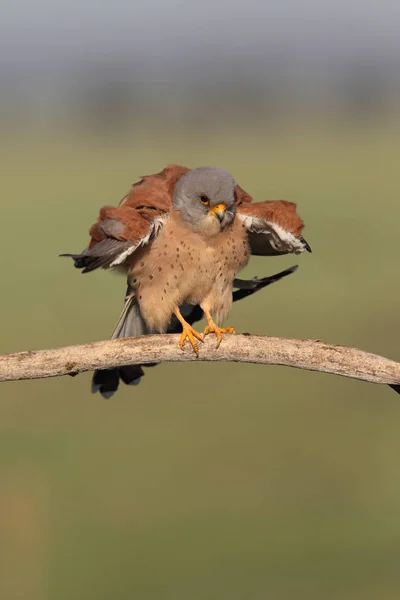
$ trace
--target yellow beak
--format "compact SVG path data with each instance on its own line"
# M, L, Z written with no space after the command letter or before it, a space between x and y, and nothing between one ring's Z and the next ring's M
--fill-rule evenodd
M223 219L225 214L226 208L227 208L225 204L222 203L217 205L210 208L209 212L218 218L218 219L221 223Z

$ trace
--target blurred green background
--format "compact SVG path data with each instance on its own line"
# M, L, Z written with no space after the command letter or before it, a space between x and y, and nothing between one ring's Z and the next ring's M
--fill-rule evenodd
M165 364L148 371L139 388L122 387L111 401L90 394L90 373L71 378L2 384L0 408L0 600L156 599L187 600L397 600L400 596L400 398L390 388L292 369L246 364ZM2 299L0 353L76 344L109 337L120 311L126 286L123 277L102 271L83 276L57 254L83 250L89 229L103 204L117 204L134 181L169 164L224 166L256 200L284 198L296 202L314 253L297 257L253 258L242 275L262 277L298 263L297 273L234 306L229 321L240 332L315 339L356 346L400 361L399 331L398 223L400 216L398 182L400 131L395 77L387 77L390 57L377 62L338 41L349 59L321 75L306 52L302 69L280 80L281 71L249 56L238 65L241 37L233 36L234 70L227 72L225 60L181 71L182 80L142 78L122 68L117 54L98 53L96 71L85 54L79 74L63 82L65 64L58 59L39 76L38 65L44 64L43 48L59 50L62 44L28 44L10 72L5 69L6 55L1 60L0 126ZM368 38L365 22L357 22L348 39ZM164 48L152 47L154 64L163 67ZM205 44L196 51L218 55L220 47ZM109 32L108 42L118 40L118 19ZM334 32L334 24L321 13L318 22ZM236 14L235 28L245 27ZM301 54L293 50L293 65ZM22 39L23 27L13 41ZM72 33L67 43L75 47Z

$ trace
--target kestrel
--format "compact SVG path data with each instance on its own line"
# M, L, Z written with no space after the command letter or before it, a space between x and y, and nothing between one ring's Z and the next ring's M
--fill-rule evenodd
M236 274L247 264L251 254L262 255L297 254L311 249L302 236L303 222L297 214L295 204L284 200L253 203L251 197L237 184L229 173L219 167L204 167L189 169L176 165L169 165L160 173L142 178L121 201L118 207L103 206L97 222L90 229L91 242L81 254L69 254L74 260L76 267L86 273L98 268L118 269L127 275L128 289L125 307L112 337L124 337L167 332L180 323L182 331L179 343L182 348L187 340L198 355L198 341L202 341L205 335L214 334L219 347L224 334L234 332L233 327L221 327L220 323L228 316L232 303L232 293ZM208 321L202 335L194 329L188 316L193 314L194 307L199 307ZM138 364L128 378L121 377L127 383L137 383L143 372ZM104 391L104 381L96 381L95 373L93 390ZM247 287L241 283L235 287Z

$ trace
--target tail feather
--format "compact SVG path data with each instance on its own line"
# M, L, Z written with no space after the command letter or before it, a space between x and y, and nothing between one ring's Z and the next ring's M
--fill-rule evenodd
M141 379L144 375L144 371L140 365L129 365L109 369L95 370L92 380L92 392L95 393L99 391L104 398L110 398L118 390L120 378L126 385L135 385L139 384ZM112 339L128 337L135 337L145 335L149 332L143 319L137 302L134 293L129 293L126 298L125 305L112 335Z
M143 368L139 365L127 365L129 366L119 367L119 375L122 381L127 385L138 385L141 379L144 375Z
M92 382L92 393L100 392L103 397L107 399L111 397L117 391L119 384L119 368L111 368L113 369L100 370L96 370L93 375Z
M131 293L126 296L124 307L112 335L112 339L127 337L135 337L148 334L149 332L143 319L140 312L139 306L136 300L134 293Z

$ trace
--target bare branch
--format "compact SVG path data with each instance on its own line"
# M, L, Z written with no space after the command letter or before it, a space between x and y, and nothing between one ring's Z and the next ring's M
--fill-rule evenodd
M215 339L209 339L201 346L198 359L189 346L183 351L179 348L177 335L155 335L132 338L110 340L68 347L44 350L22 352L0 356L0 381L5 381L53 377L118 366L162 362L211 361L225 361L287 366L303 369L329 373L376 383L396 385L400 384L400 363L353 348L325 344L321 341L289 339L245 335L225 336L220 348L215 349Z

